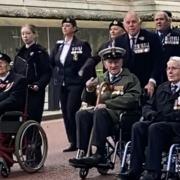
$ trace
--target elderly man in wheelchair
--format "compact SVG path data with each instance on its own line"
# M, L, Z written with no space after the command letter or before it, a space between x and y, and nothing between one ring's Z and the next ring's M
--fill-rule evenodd
M149 100L143 108L142 114L143 112L144 121L140 121L135 123L132 128L131 149L130 167L128 173L120 173L120 179L137 180L135 179L146 180L161 180L162 157L162 153L172 144L173 137L178 137L180 143L180 57L175 56L171 57L167 63L167 73L168 81L162 84L158 87L156 92L153 98ZM145 167L142 166L145 161Z
M13 155L14 148L10 146L8 146L11 138L11 135L7 133L2 133L2 129L1 122L4 121L8 120L6 116L5 117L6 112L11 111L23 111L24 106L25 102L26 92L26 88L27 84L26 83L26 79L20 75L18 75L14 73L10 70L10 64L11 60L9 56L5 54L1 53L0 54L0 170L2 175L3 170L8 173L7 171L10 171L10 168L13 164L13 158L12 153Z
M89 104L93 104L94 106L89 108L78 111L76 115L77 135L77 148L84 151L86 155L88 148L88 144L96 147L96 152L87 156L73 158L69 160L70 165L77 167L83 165L90 167L95 166L100 163L105 163L106 160L105 155L105 143L107 137L113 134L114 127L119 124L119 114L127 110L131 111L139 109L139 100L141 92L140 82L134 74L130 73L128 69L122 68L123 61L123 57L125 53L124 49L117 47L110 47L100 51L99 53L107 70L104 75L103 79L104 81L97 87L98 82L92 78L86 82L86 88L83 95Z

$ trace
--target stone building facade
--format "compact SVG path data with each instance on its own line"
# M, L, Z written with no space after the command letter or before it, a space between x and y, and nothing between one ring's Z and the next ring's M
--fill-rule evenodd
M107 28L111 20L115 18L123 19L124 14L128 11L131 10L137 11L140 15L143 21L143 26L147 28L154 28L153 15L157 10L170 10L173 14L173 20L174 26L179 26L180 22L180 1L178 0L105 0L0 0L0 51L9 54L13 58L16 53L16 49L22 45L20 34L20 28L23 24L28 23L35 24L38 28L38 42L47 48L49 53L57 40L62 38L62 34L60 28L61 24L60 20L66 16L74 16L77 20L79 29L77 36L88 41L91 45L94 53L100 44L108 39L108 32ZM49 98L49 109L53 110L58 108L58 102L56 97L54 95L59 91L51 85L49 93L51 98Z

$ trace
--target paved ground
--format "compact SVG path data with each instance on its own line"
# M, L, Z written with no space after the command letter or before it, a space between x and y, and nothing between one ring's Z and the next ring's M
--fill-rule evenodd
M75 156L76 153L62 153L63 149L68 146L67 140L65 134L63 122L58 120L53 120L49 121L45 121L43 124L43 127L46 132L48 139L49 148L48 155L44 170L40 172L33 174L28 174L21 170L18 164L16 164L12 167L12 171L8 179L17 180L39 180L37 179L46 180L79 180L79 170L72 167L68 165L68 159ZM109 175L103 176L99 175L99 174L96 169L90 169L89 173L87 177L87 180L115 180L118 172L119 167L117 162L117 165L114 170L110 171L109 170Z

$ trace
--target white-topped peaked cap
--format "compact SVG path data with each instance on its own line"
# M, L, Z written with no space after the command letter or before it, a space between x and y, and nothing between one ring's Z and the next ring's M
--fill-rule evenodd
M124 56L126 52L126 50L122 48L118 47L109 47L104 49L100 51L99 51L98 55L100 56L102 60L112 59L116 60L117 59L122 59Z

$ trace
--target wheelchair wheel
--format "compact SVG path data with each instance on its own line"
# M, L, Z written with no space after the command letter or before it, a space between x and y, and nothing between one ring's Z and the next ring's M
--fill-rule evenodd
M103 167L105 168L101 167L98 167L97 170L101 175L107 175L107 174L109 170L110 169Z
M43 129L40 125L40 124L33 120L28 120L28 121L22 124L19 129L16 136L15 143L15 154L20 165L22 169L29 173L32 173L37 171L42 168L46 159L47 155L48 147L47 138L45 133Z
M79 172L79 175L81 179L85 179L88 174L89 170L89 168L81 168Z
M8 177L10 173L10 169L6 167L2 164L0 164L0 172L2 177L7 178Z

